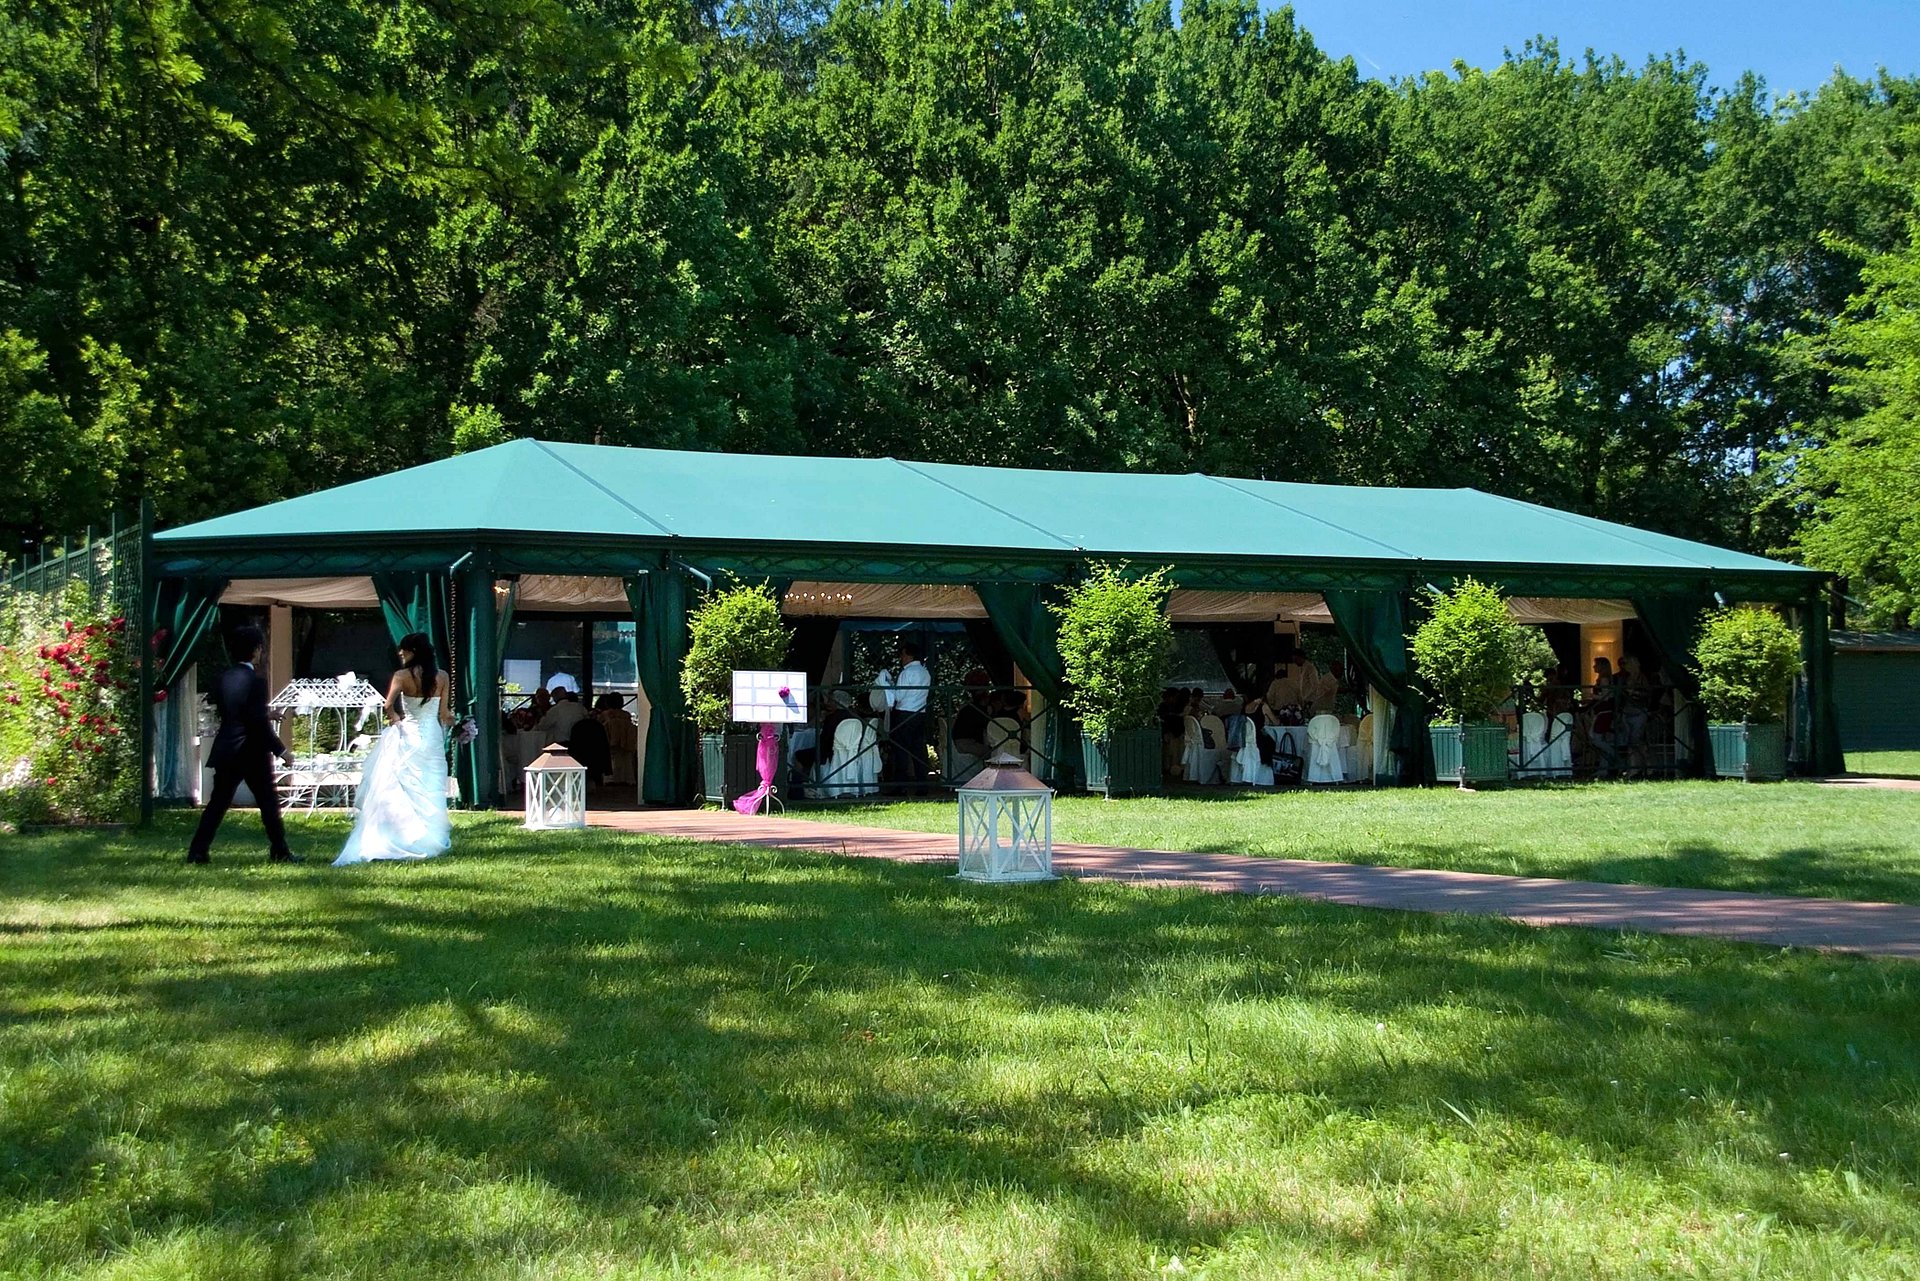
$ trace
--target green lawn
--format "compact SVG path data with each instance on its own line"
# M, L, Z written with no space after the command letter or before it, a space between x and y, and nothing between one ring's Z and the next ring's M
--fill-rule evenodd
M1920 903L1920 793L1796 784L1686 782L1582 785L1463 793L1451 788L1249 793L1220 789L1213 794L1111 801L1085 797L1061 797L1055 804L1055 839L1143 848L1205 851L1397 866ZM950 801L800 807L795 816L930 831L952 831L957 821Z
M1845 753L1846 768L1849 773L1870 776L1895 777L1920 777L1920 751L1863 751Z
M607 833L525 835L498 818L462 821L453 854L432 864L351 869L269 867L231 838L207 870L176 865L185 817L170 816L156 836L7 838L0 847L0 1274L186 1278L684 1276L896 1278L1159 1277L1282 1277L1920 1276L1920 968L1910 964L1109 885L963 886L933 868L680 844ZM299 821L295 848L330 854L343 828Z

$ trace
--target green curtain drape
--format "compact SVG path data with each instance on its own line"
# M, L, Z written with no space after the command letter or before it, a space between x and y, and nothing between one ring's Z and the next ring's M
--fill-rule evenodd
M671 569L654 569L624 580L636 623L636 654L639 679L651 705L642 782L642 799L651 804L682 805L692 803L699 789L698 739L681 690L680 675L689 644L688 617L693 591L686 575Z
M1060 791L1078 788L1083 773L1078 728L1063 704L1066 689L1064 662L1058 648L1058 617L1048 607L1047 588L1028 583L975 583L975 588L994 630L1026 678L1051 706L1045 756L1054 765L1053 785Z
M145 619L148 653L149 691L169 691L185 676L207 636L218 627L220 598L230 579L214 576L186 576L160 579L148 597L149 617ZM149 700L143 710L145 729L143 751L157 767L160 794L173 796L191 788L193 781L176 779L173 758L178 749L174 721L183 714L170 708L157 717L155 705ZM150 813L151 802L145 782L141 793L143 818Z
M219 600L230 580L211 576L193 576L162 579L153 595L152 616L147 620L149 640L154 661L152 688L168 689L183 676L206 636L215 628L219 617Z
M1798 741L1803 744L1800 767L1807 774L1821 776L1843 773L1845 768L1833 694L1834 670L1827 607L1823 589L1800 611L1802 675L1803 720Z
M1635 596L1631 601L1646 632L1659 653L1665 676L1688 700L1684 729L1693 747L1684 770L1690 776L1703 776L1711 773L1711 746L1705 710L1698 698L1698 679L1691 666L1693 649L1698 637L1701 618L1714 603L1710 594L1701 593Z
M500 603L490 562L478 552L463 561L448 606L457 606L458 637L449 659L457 715L473 717L477 737L456 749L455 768L463 803L478 808L492 808L499 803L500 666ZM432 573L422 576L447 582L448 574ZM449 627L456 621L451 607L446 615Z
M1426 701L1413 679L1406 637L1408 626L1408 600L1400 591L1326 590L1324 597L1343 645L1360 665L1367 679L1395 708L1391 745L1399 764L1399 782L1411 784L1431 783L1434 777Z
M397 642L409 634L425 632L443 658L450 652L448 642L453 630L450 597L450 574L440 571L374 573L370 576L392 641Z
M507 581L504 593L496 590L495 595L498 612L496 630L496 655L504 662L516 608L519 582L517 578Z

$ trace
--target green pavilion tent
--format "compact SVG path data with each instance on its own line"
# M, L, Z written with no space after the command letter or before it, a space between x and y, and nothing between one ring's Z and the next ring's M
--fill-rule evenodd
M393 633L424 629L447 646L462 708L497 709L500 649L518 575L618 576L639 624L639 674L651 703L644 795L665 803L692 799L696 772L692 732L677 692L687 613L703 582L725 572L756 580L971 586L995 629L1040 692L1057 702L1062 676L1044 603L1093 559L1168 567L1179 587L1209 592L1317 592L1370 683L1396 705L1404 757L1418 777L1425 722L1403 643L1413 594L1473 574L1515 596L1628 599L1674 670L1680 670L1698 615L1718 600L1773 602L1797 609L1808 648L1799 727L1804 769L1839 770L1826 633L1827 578L1816 571L1470 490L1344 487L1217 477L1002 469L874 459L761 456L602 447L522 440L157 534L150 549L152 626L171 662L213 623L219 595L234 580L367 576ZM476 715L481 734L461 762L462 793L476 805L493 802L496 715Z

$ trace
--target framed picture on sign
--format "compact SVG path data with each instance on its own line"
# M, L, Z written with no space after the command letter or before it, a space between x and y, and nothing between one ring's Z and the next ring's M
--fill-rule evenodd
M732 717L737 722L752 724L804 724L808 721L807 698L807 674L802 672L735 670L733 676Z

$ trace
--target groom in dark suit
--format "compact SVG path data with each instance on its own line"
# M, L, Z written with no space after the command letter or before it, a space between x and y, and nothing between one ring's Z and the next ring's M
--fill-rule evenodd
M257 669L265 651L265 636L258 627L244 626L236 630L230 647L238 663L222 674L212 694L221 719L208 760L214 772L214 784L186 858L189 864L209 863L209 847L242 781L256 800L270 846L271 862L300 862L287 846L272 768L275 755L291 762L290 754L274 732L269 711L267 680Z

